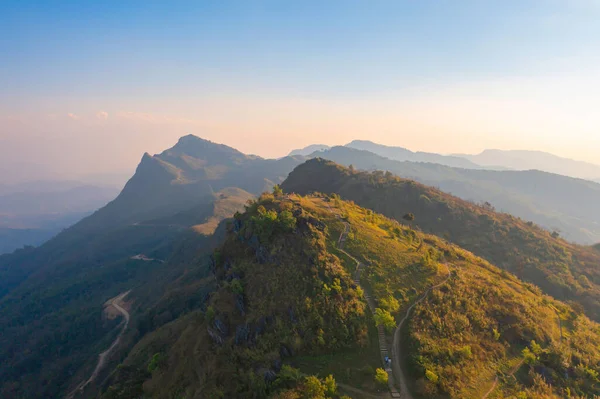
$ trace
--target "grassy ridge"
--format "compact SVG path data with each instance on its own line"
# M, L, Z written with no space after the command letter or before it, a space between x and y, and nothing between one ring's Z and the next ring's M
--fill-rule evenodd
M421 230L447 239L528 281L540 286L544 292L562 300L573 302L574 306L585 309L586 314L596 320L600 319L600 260L600 253L591 247L584 247L569 243L533 224L503 213L497 213L490 204L478 205L464 201L433 188L383 172L358 172L321 159L314 159L296 168L282 185L285 191L306 194L314 191L339 194L343 198L402 222L405 214L412 213L415 217L414 224Z
M328 201L317 195L300 199L305 208L320 209L326 223L339 231L341 222L330 215L341 214L351 225L346 246L347 251L367 264L366 280L380 307L391 310L397 322L408 306L425 290L440 280L444 273L443 262L451 269L451 278L416 307L404 331L407 357L405 361L415 394L422 397L443 398L481 397L493 384L498 374L498 382L493 394L497 397L564 397L567 393L583 395L598 394L595 381L600 352L595 345L600 342L600 327L566 304L542 293L538 287L521 281L515 276L464 250L437 237L421 233L347 201L342 201L335 195ZM530 363L524 363L523 349L532 347L532 341L539 345L538 352ZM510 369L518 364L523 364L515 378ZM390 307L390 296L401 305ZM323 210L333 208L333 212Z

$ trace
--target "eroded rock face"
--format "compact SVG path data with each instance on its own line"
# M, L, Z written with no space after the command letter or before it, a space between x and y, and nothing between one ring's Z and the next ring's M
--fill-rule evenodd
M259 263L262 264L269 262L271 257L269 251L263 246L259 246L259 247L256 251L256 258Z
M245 310L244 298L243 295L239 294L236 297L236 307L242 316L245 316L246 313Z
M213 341L215 343L221 346L222 346L224 342L222 337L214 330L209 327L207 327L207 331L210 337Z
M241 345L247 342L249 337L250 327L246 324L242 325L238 325L236 329L236 333L235 342L236 345Z
M276 373L272 370L266 370L264 373L264 377L265 381L267 384L271 384L275 381L277 377Z
M290 321L295 324L299 321L296 319L294 310L291 306L288 308L288 312L290 319Z
M215 318L214 323L214 327L218 332L221 336L227 336L229 332L229 330L226 324L218 318Z
M243 221L238 219L235 219L233 223L233 228L234 232L238 232L242 229L243 225Z
M256 235L252 235L249 239L248 241L248 245L253 248L255 249L259 248L260 244L258 237Z
M324 231L326 226L325 223L316 218L311 216L307 220L308 223L314 226L317 230L322 231Z
M226 272L231 268L232 264L230 259L228 259L224 262L223 267L224 271Z
M281 358L285 358L292 357L293 355L293 350L284 344L281 344L279 353Z
M265 317L261 317L258 322L254 330L256 335L259 336L265 332L267 323Z

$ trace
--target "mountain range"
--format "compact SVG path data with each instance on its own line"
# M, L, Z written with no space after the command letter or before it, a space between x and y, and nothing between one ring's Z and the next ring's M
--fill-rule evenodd
M157 155L145 154L132 178L114 200L39 247L22 249L0 257L0 397L51 398L300 397L323 391L322 397L356 396L357 390L368 396L387 389L407 389L423 397L480 397L490 388L505 396L564 398L566 391L579 395L600 394L593 379L600 363L598 324L600 316L600 277L596 271L600 258L597 248L568 243L555 232L538 227L534 221L561 222L574 233L585 228L593 233L599 185L590 182L542 172L474 170L423 162L396 161L364 150L340 147L270 161L192 136L184 136L171 148ZM401 363L386 371L380 355L383 348ZM109 348L101 364L97 356Z
M486 150L481 153L476 155L471 155L457 154L455 155L469 160L479 165L489 167L495 167L499 166L510 169L517 170L528 170L535 169L568 176L597 181L600 175L600 166L591 163L574 160L539 151L512 150L508 151L504 150Z
M500 211L504 211L537 223L550 230L558 231L571 241L588 244L600 241L600 211L596 205L600 199L600 186L592 182L539 171L500 171L454 168L438 164L394 161L370 152L342 147L334 147L328 150L315 153L311 156L325 158L346 166L353 165L356 169L388 171L399 176L415 180L421 183L439 188L460 198L478 203L489 203Z
M355 140L345 145L345 147L367 151L397 161L403 161L432 163L459 168L497 170L513 170L517 171L536 170L599 182L600 182L600 165L570 159L539 151L513 150L486 150L477 155L463 154L442 155L434 153L420 152L414 152L402 147L381 145L367 140ZM330 150L332 146L320 145L312 145L301 149L293 150L289 155L303 155L307 156L319 151Z

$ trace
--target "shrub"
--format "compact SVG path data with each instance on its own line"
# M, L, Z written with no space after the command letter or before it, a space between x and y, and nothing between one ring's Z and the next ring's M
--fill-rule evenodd
M307 399L325 399L325 388L322 383L317 377L313 376L308 376L310 377L306 377L304 387L304 397Z
M148 368L148 372L152 373L156 370L159 369L163 362L163 357L161 353L158 353L154 354L148 365L147 370Z
M236 280L232 280L230 284L231 291L236 294L241 295L244 293L244 289L240 280L238 279L234 279Z
M375 372L375 380L379 385L383 386L387 386L389 377L387 372L383 369L381 368L377 368Z
M389 311L380 308L376 308L374 318L375 322L378 327L383 326L387 332L391 332L396 328L396 323L394 318Z
M432 371L428 370L426 370L425 375L427 379L428 380L436 385L439 380L439 378L437 374Z
M330 375L325 378L324 382L325 392L326 394L332 396L336 394L337 389L337 385L335 380L333 376L331 375Z
M379 300L379 302L382 308L390 312L391 313L398 311L400 307L398 300L391 295L388 296Z

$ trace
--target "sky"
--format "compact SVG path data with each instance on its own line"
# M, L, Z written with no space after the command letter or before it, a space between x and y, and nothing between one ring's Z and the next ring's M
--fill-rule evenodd
M539 150L600 164L600 0L486 0L258 1L128 2L107 0L99 2L14 1L3 5L0 15L0 183L28 179L132 173L144 152L157 153L175 144L177 138L189 133L265 157L281 157L293 149L316 143L333 145L361 139L423 151L446 153L477 153L487 148Z

